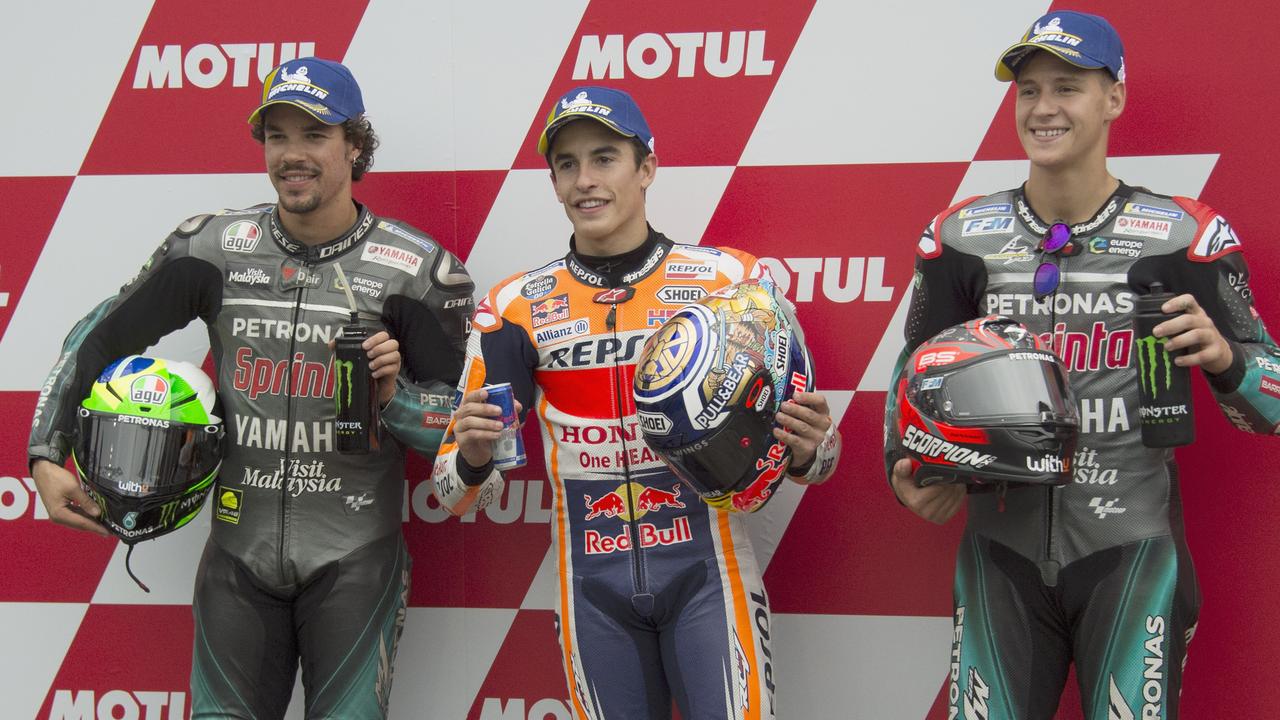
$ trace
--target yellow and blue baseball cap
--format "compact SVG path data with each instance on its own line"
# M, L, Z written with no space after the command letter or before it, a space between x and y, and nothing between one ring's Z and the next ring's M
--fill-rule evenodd
M1119 35L1109 22L1100 16L1065 10L1047 14L1038 19L1020 40L1002 53L995 69L995 77L1004 83L1015 80L1018 67L1036 50L1044 50L1075 66L1087 69L1105 69L1118 81L1123 82L1125 78L1124 51Z
M274 69L264 80L262 103L248 118L250 125L258 122L263 109L276 104L288 104L302 109L323 123L336 125L363 114L365 110L360 89L349 69L340 63L313 57L307 57L284 63Z
M567 123L580 118L590 118L604 124L615 132L627 137L636 137L653 152L654 138L641 111L629 94L620 90L599 86L580 86L572 89L556 100L547 117L545 126L539 138L537 148L540 155L547 155L553 135Z

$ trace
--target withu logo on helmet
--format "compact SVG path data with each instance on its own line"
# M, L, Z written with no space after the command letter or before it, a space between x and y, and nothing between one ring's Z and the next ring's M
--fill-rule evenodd
M1061 485L1070 482L1079 426L1077 406L1061 361L1021 324L1004 316L988 316L948 328L916 348L897 390L897 407L892 423L898 434L897 456L910 458L918 467L916 478L920 486L944 481L979 484L1009 482Z

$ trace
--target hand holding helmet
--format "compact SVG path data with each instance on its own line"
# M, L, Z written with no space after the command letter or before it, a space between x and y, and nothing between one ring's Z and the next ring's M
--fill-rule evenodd
M101 511L99 519L110 532L128 544L158 537L183 526L197 515L216 477L222 455L223 429L221 419L214 414L215 393L211 380L192 364L132 355L112 363L101 374L78 409L78 432L71 452L84 490Z
M729 510L750 512L763 507L785 475L792 458L792 447L775 436L778 409L796 392L814 389L812 363L792 308L770 280L751 280L728 286L677 312L648 340L639 360L633 386L643 437L648 445L709 504Z
M1067 379L1067 372L1060 360L1020 323L1004 316L988 316L947 328L915 349L899 383L897 403L892 425L897 434L898 453L919 466L915 474L916 484L947 483L987 484L1009 482L1060 485L1069 482L1079 426L1077 405Z

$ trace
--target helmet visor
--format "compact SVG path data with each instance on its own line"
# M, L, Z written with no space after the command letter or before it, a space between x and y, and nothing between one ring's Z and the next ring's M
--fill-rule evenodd
M98 413L81 408L79 415L79 433L76 444L75 462L82 479L104 491L124 497L142 498L185 491L211 477L217 470L221 457L221 428L217 425L194 425L135 416Z
M737 490L756 476L753 472L756 459L763 456L772 442L772 423L762 417L761 413L750 412L740 408L713 434L703 440L676 450L658 450L659 454L664 457L677 475L691 485L701 496L716 497Z
M1042 351L1014 351L1003 356L960 368L943 378L940 401L935 405L941 416L963 425L976 421L1019 422L1043 422L1047 420L1063 420L1075 417L1075 410L1070 404L1069 384L1062 368L1053 355ZM924 377L921 388L926 389L932 378Z

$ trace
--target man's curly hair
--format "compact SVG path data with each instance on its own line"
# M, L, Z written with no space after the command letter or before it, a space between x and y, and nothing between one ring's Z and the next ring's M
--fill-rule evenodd
M361 150L352 167L352 181L359 181L366 172L371 169L374 163L374 154L381 142L374 131L370 122L365 114L358 117L349 119L341 124L345 139ZM251 133L253 138L260 143L265 143L264 122L269 108L260 113L258 120L251 125Z

